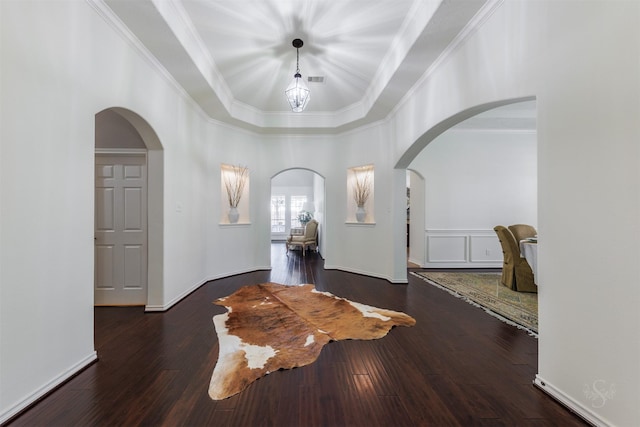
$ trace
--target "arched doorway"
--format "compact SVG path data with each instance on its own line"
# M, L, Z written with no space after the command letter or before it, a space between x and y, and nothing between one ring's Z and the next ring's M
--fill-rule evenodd
M145 120L133 111L118 107L113 107L101 111L95 115L95 140L96 158L102 157L101 165L105 163L104 158L123 159L131 165L122 168L122 173L134 175L139 172L144 183L138 179L139 183L144 186L128 192L127 196L132 205L139 205L139 209L128 213L137 219L128 218L135 223L135 227L144 228L140 240L144 245L144 249L136 248L139 242L128 246L140 267L124 266L124 273L136 276L136 268L142 269L140 274L144 279L144 291L131 292L137 296L132 297L131 304L144 304L146 311L157 311L163 309L163 169L163 150L157 134ZM95 277L102 275L102 280L113 272L112 267L105 267L105 262L110 263L109 257L115 252L108 250L108 244L103 246L104 250L96 249L95 264ZM99 223L98 215L113 208L108 205L111 195L105 195L112 190L107 190L99 197L96 192L96 231L104 227ZM114 304L126 303L126 299L112 299ZM95 302L110 304L109 298ZM96 171L96 185L99 179L101 170ZM108 174L109 166L105 165L104 171ZM96 247L101 243L96 240Z
M421 206L413 206L412 222L416 223L418 211L422 211L423 229L413 231L418 240L415 253L419 255L420 243L425 243L420 266L430 268L499 268L502 264L502 253L492 227L499 224L528 223L533 225L537 224L537 159L536 106L534 98L522 98L473 107L445 120L427 132L405 153L404 160L411 154L411 161L408 166L412 174L416 172L425 179L424 196ZM416 144L422 147L416 150Z
M324 253L325 245L324 241L325 231L325 178L313 170L301 168L291 168L277 173L271 179L271 222L270 235L272 241L285 241L291 228L300 225L298 217L300 212L308 212L319 222L318 237L319 243L318 248L321 255Z
M443 120L428 130L417 139L404 153L396 163L395 169L406 169L416 156L432 141L439 135L460 123L484 112L500 107L527 101L534 101L536 97L531 96L491 102L468 108Z

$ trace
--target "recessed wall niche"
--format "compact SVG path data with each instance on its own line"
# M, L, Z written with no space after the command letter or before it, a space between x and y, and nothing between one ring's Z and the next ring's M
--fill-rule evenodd
M368 165L352 167L347 169L347 223L374 224L374 165Z
M220 224L248 224L250 221L249 214L250 176L248 167L240 165L223 164L221 166L221 215Z

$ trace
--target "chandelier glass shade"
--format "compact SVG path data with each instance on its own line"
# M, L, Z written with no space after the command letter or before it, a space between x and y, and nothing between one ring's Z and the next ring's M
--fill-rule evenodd
M296 72L293 79L286 89L285 92L286 97L293 112L302 112L308 104L310 97L310 93L309 89L302 78L299 68L299 49L303 44L302 40L296 39L291 43L296 49L297 60L296 63Z

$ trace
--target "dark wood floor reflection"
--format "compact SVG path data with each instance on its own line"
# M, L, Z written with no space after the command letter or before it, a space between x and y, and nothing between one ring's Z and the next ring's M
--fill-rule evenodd
M283 244L273 244L272 249L272 270L239 275L206 283L166 313L144 314L142 308L95 308L96 346L99 360L15 420L13 426L432 426L582 426L583 422L532 385L537 369L537 340L526 333L499 321L478 309L412 276L408 285L391 284L387 281L323 268L323 260L313 252L303 258L298 251L286 256ZM211 318L225 309L212 304L213 299L230 294L241 286L266 281L288 284L314 283L317 288L362 303L406 312L416 318L417 326L393 328L385 338L372 341L341 341L328 344L314 364L292 370L275 372L257 381L242 393L223 401L211 401L206 393L219 348Z

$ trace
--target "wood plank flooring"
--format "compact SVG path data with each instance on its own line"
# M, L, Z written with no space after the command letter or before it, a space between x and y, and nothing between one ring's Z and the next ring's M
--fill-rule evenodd
M387 281L323 268L323 259L311 252L304 259L298 251L285 255L284 245L272 244L272 270L243 274L207 283L165 313L144 313L142 308L95 307L95 339L99 360L11 422L11 426L404 426L582 426L587 424L531 385L537 369L537 340L524 332L499 321L476 308L410 275L408 285L391 284ZM289 284L314 283L316 288L362 303L406 312L416 318L417 326L393 328L385 338L372 341L343 341L327 344L316 362L306 367L272 373L257 381L240 394L222 401L211 401L206 393L219 348L211 317L226 310L211 303L214 299L230 294L241 286L268 281Z

